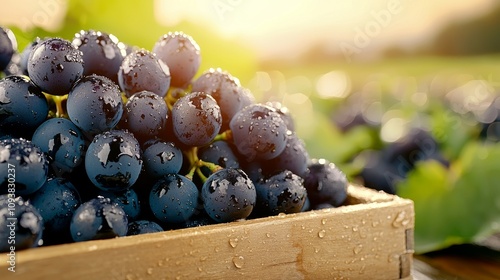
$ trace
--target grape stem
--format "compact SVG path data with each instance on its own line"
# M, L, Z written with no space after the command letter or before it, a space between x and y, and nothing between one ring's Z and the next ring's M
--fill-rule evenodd
M229 129L225 131L216 135L212 142L219 141L232 141L232 131Z
M203 173L201 170L201 167L205 167L209 169L211 173L213 173L222 169L224 168L219 165L215 164L211 162L204 161L198 158L198 147L192 147L192 148L185 151L184 152L185 155L189 162L190 166L189 172L184 176L193 181L193 179L195 172L204 183L207 179L207 178Z
M62 104L63 104L63 100L64 102L67 98L67 95L63 96L54 96L52 97L56 106L56 114L55 112L56 117L61 118L65 117L67 116L66 111Z

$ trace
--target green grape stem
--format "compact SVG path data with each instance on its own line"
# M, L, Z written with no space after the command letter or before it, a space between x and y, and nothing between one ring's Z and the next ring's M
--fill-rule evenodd
M216 135L212 142L224 140L222 141L232 141L232 131L229 129L225 131Z
M219 165L213 163L201 160L198 156L198 147L193 147L183 152L185 155L189 162L190 166L189 172L184 176L193 181L193 179L195 172L204 183L207 179L207 178L203 173L201 170L201 167L205 167L209 169L211 173L213 173L222 169L224 168Z

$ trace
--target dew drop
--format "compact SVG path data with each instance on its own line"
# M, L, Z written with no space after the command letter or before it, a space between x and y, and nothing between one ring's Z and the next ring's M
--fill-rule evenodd
M244 263L244 261L245 261L243 256L235 256L232 260L233 263L236 268L241 269L243 267Z
M362 251L363 247L363 245L361 244L359 244L355 246L353 250L354 254L358 254Z
M326 233L326 231L324 230L320 230L318 233L318 237L321 238L325 237Z
M238 244L238 240L239 242L238 238L231 238L230 240L229 238L229 243L232 248L235 248Z
M406 213L407 212L403 211L399 213L398 214L395 218L392 223L392 226L396 228L403 227L409 224L409 220L406 219Z
M388 257L388 261L389 263L393 263L399 261L399 257L398 253L391 253Z
M324 217L321 221L321 224L324 225L327 223L327 219L325 218Z

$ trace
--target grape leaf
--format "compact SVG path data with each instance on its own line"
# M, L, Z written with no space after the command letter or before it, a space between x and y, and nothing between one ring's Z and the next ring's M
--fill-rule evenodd
M489 235L500 231L500 176L500 144L488 145L476 142L470 142L464 149L457 160L447 169L439 163L432 161L422 162L410 173L408 179L398 184L398 196L413 199L415 205L415 252L424 253L444 248L455 244L479 242Z

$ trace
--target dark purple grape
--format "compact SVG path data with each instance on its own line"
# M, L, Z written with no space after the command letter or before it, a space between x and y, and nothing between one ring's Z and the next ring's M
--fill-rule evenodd
M265 105L267 105L273 108L278 112L285 122L287 129L291 131L295 131L295 127L294 120L288 108L284 106L281 102L275 101L269 101L271 102L266 102Z
M313 208L320 204L327 203L337 207L341 206L345 201L347 197L347 190L348 182L345 174L334 164L324 159L313 159L308 167L308 172L305 177L304 184L307 190L310 201Z
M179 173L183 164L183 156L182 152L174 143L170 142L165 142L158 140L151 140L146 142L144 146L143 153L144 169L145 173L154 178L159 178L172 173Z
M118 124L123 113L123 106L121 94L118 86L109 79L105 77L92 74L84 77L77 82L69 94L67 102L67 113L72 122L84 132L90 136L92 136L114 128Z
M137 193L132 189L127 189L129 190L118 192L110 192L101 190L97 195L110 199L112 203L118 204L124 211L127 216L129 222L136 220L139 217L141 208L140 202Z
M189 84L191 80L197 72L201 62L200 49L198 45L192 37L181 32L170 32L162 36L156 43L153 48L153 53L169 67L171 76L171 86L182 88Z
M78 127L75 126L70 120L63 118L52 118L41 124L33 134L32 142L39 147L47 156L52 169L57 176L70 173L82 162L86 147L84 136Z
M184 176L177 174L168 174L157 181L151 190L149 198L149 203L154 216L163 223L182 223L189 219L195 212L198 203L199 191L195 184Z
M28 63L29 57L32 51L41 41L42 40L38 37L37 37L27 45L23 50L20 55L20 69L23 75L29 75L28 70Z
M205 211L215 222L229 222L247 218L251 213L256 202L256 190L253 183L241 169L227 168L229 169L222 169L210 175L203 185L201 192Z
M6 28L0 27L0 71L4 71L9 63L10 63L12 57L16 51L17 49L17 41L14 34L11 30Z
M297 213L301 211L305 202L307 195L307 191L303 184L303 179L290 171L285 170L255 184L257 195L257 199L256 210L265 216L272 215L276 215L280 213Z
M230 123L230 128L232 132L233 141L239 153L248 161L259 160L268 160L276 157L285 149L287 141L287 128L285 123L278 113L271 107L261 104L253 104L244 108L234 116Z
M142 143L159 135L166 126L168 115L168 110L167 105L163 98L152 92L146 91L142 91L134 94L129 98L125 106L120 127L127 129L134 134L135 137Z
M125 93L129 97L136 93L144 90L153 92L161 97L165 96L170 86L171 77L168 66L162 61L157 58L155 54L144 49L140 49L132 52L125 57L118 72L118 81L121 88Z
M213 97L203 92L193 92L177 100L173 106L171 114L172 114L173 131L178 140L184 144L190 146L203 146L209 144L219 132L221 127L221 115L220 108Z
M384 160L380 151L365 150L360 156L365 162L364 166L359 175L363 182L363 186L377 190L380 190L395 195L397 183L404 180L407 172L406 168L403 170L398 170L399 165L394 165Z
M81 203L80 195L77 190L71 182L62 178L55 178L53 179L49 179L40 189L30 196L30 202L39 212L43 219L44 225L43 235L45 244L49 243L54 244L68 242L71 240L69 227L74 213Z
M264 161L262 164L266 175L272 175L285 170L288 170L297 175L301 177L304 177L307 171L308 166L310 159L304 143L294 132L288 130L287 137L287 141L286 146L282 153L281 152L279 156L268 161Z
M138 179L142 166L141 151L138 143L131 133L123 130L111 130L95 136L93 140L88 147L85 158L85 168L88 176L94 185L105 191L116 192L123 191L131 187Z
M217 102L221 109L222 121L224 129L228 128L229 123L235 114L243 108L255 102L252 94L248 92L245 88L241 87L239 80L231 75L227 72L223 71L219 68L215 69L212 68L202 74L193 84L192 91L195 92L204 92L211 95Z
M216 141L206 146L202 147L198 150L198 158L206 162L210 162L215 164L223 168L240 168L239 162L237 157L234 153L229 143L225 141L221 140L222 141ZM211 174L207 167L202 167L202 171L206 174Z
M69 41L58 38L52 38L43 41L36 45L30 54L28 61L28 72L32 81L46 93L54 95L67 95L75 82L83 76L84 64L81 51L75 48Z
M160 232L164 231L162 227L156 223L152 221L143 220L139 220L137 221L129 222L127 236L131 236L136 235L151 233Z
M12 138L0 141L0 194L10 193L14 193L18 196L23 196L31 194L38 190L46 182L48 173L48 162L45 155L40 148L35 145L30 141L23 139Z
M25 201L20 197L15 198L12 194L0 196L0 252L5 252L12 253L12 251L21 250L39 246L43 244L42 238L43 224L43 219L36 208L27 201ZM15 246L15 250L10 249Z
M383 161L395 167L398 171L398 175L405 177L408 172L413 169L416 163L422 161L433 159L445 166L449 166L449 163L440 152L438 143L435 138L431 135L429 131L422 129L412 129L406 136L401 139L386 146L382 151L381 156Z
M125 236L128 230L128 222L127 217L122 208L115 203L112 203L110 198L98 197L84 203L79 206L73 216L70 225L70 230L72 238L75 242L85 241L89 240L106 239L122 236Z
M95 74L106 77L118 84L118 72L122 62L126 54L125 46L119 43L119 41L114 35L99 31L89 30L82 30L78 33L76 33L72 41L72 44L81 51L84 63L84 70L83 75L86 76L91 74Z
M0 80L0 127L17 137L31 138L32 134L39 125L47 119L49 108L47 100L39 88L34 85L26 76L10 76Z

